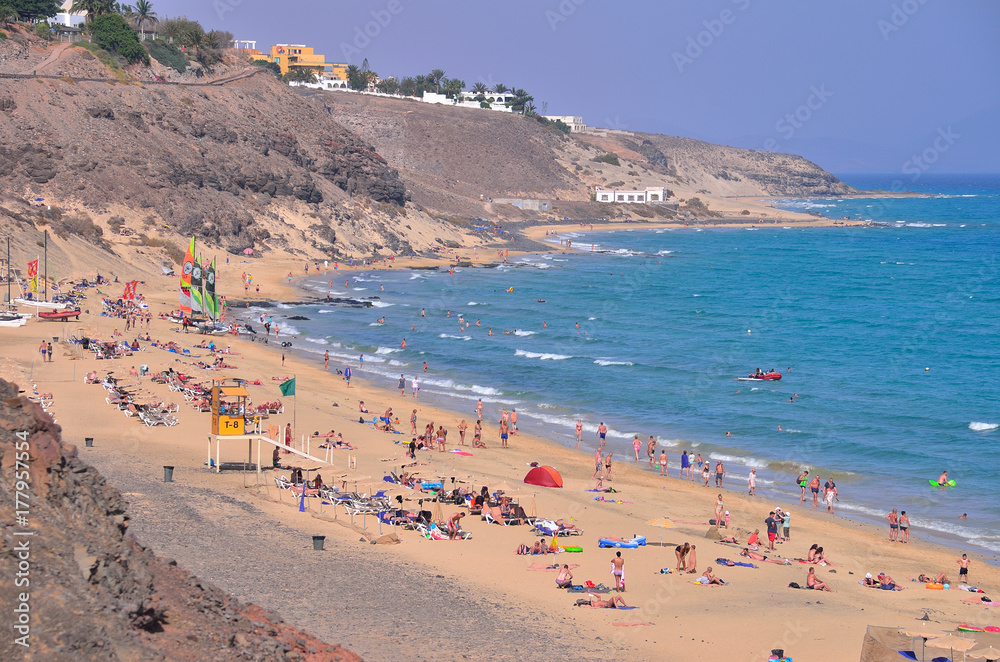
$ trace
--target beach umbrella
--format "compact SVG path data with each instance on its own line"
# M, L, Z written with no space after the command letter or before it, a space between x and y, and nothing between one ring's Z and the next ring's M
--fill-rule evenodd
M532 496L528 507L526 511L526 516L533 518L537 518L537 506L536 501L534 496Z
M939 629L931 629L931 626L923 624L913 629L904 630L903 634L910 637L917 637L925 639L941 638L945 636L945 633Z
M248 255L252 256L254 252L252 248L245 248L243 252L244 255Z
M440 502L434 502L431 510L432 514L432 518L434 522L439 522L444 520L444 516L442 507Z
M977 645L976 640L959 637L952 634L949 634L943 637L931 639L925 645L928 647L946 649L963 652L975 647Z
M984 648L966 652L966 658L984 659L990 662L997 662L1000 658L1000 651L991 645Z

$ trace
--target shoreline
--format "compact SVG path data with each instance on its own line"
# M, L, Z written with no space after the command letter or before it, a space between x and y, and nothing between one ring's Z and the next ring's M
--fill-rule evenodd
M579 564L574 576L608 584L607 560L615 551L596 548L599 536L643 534L653 543L645 549L621 551L628 560L630 583L625 600L640 607L622 619L603 610L573 609L573 596L552 589L552 575L529 571L532 559L514 555L516 545L536 539L526 527L492 526L466 518L473 540L457 543L427 541L410 532L400 532L402 544L384 549L357 544L357 531L313 517L317 503L304 515L286 498L279 504L269 473L264 475L266 498L255 494L252 475L210 473L203 465L208 417L181 404L178 428L146 428L103 404L104 390L82 384L82 376L91 369L111 369L124 376L130 364L148 363L153 371L170 366L188 369L180 357L151 348L134 358L100 362L82 356L70 362L74 349L60 344L55 362L43 366L37 362L37 336L62 331L106 338L121 321L84 314L80 323L65 326L37 321L19 329L3 329L5 348L0 373L30 390L32 384L55 395L54 411L67 440L97 437L95 448L79 450L105 466L114 458L134 458L143 469L129 487L130 512L147 527L158 527L148 503L161 464L176 465L175 480L185 489L211 489L256 505L264 514L241 513L241 527L268 529L268 522L280 522L303 534L324 534L338 543L338 561L349 565L352 558L377 553L380 560L432 578L437 573L469 595L497 599L508 613L540 612L539 621L556 629L569 642L590 649L595 635L635 659L662 659L664 644L684 659L761 659L778 643L802 659L851 659L859 654L866 625L905 625L929 608L941 625L984 621L992 614L962 605L963 591L925 592L907 579L930 568L955 574L955 550L920 538L910 545L886 544L885 529L841 517L829 519L793 506L793 540L777 547L783 557L803 556L810 542L824 544L837 565L818 569L838 592L823 595L822 607L811 606L814 594L784 589L789 581L803 582L805 567L764 564L757 570L726 568L716 572L732 584L718 589L690 586L684 577L658 574L660 568L673 566L673 553L659 547L693 540L699 546L699 572L718 555L736 559L736 548L714 545L705 535L716 491L675 479L666 480L621 460L616 466L616 503L594 501L591 458L535 434L516 435L509 450L492 447L470 458L428 452L417 455L424 471L471 477L471 488L504 480L518 485L530 460L557 465L566 482L563 490L521 487L525 499L534 498L540 515L574 521L584 529L582 554L555 557L558 561ZM362 398L373 412L390 405L402 415L414 401L363 379L347 387L316 360L305 361L292 353L283 368L276 353L238 338L219 337L240 355L226 359L240 368L214 373L191 369L198 380L228 376L260 379L264 385L250 388L255 400L274 399L278 389L271 375L296 374L300 390L296 402L299 433L336 428L357 444L358 468L376 484L379 475L403 458L397 438L347 420ZM287 606L285 586L235 583L179 540L170 554L208 581L219 581L266 607ZM761 525L773 500L770 496L751 499L732 483L723 493L739 538ZM152 337L191 345L205 337L173 333L155 314L175 306L175 283L154 282L144 291L153 308ZM260 261L249 267L264 286L263 298L292 300L285 274L302 270L302 260ZM911 591L887 594L857 586L857 575L882 570L892 573ZM420 400L420 423L431 418L454 430L459 414ZM992 590L1000 585L1000 573L974 553L975 582ZM462 614L442 615L430 596L415 609L461 628ZM311 630L322 629L326 615L290 610L295 623ZM228 533L194 545L225 555ZM346 609L380 609L350 594L340 599ZM226 273L221 292L234 300L242 287ZM645 523L661 516L674 519L676 528L659 529ZM158 398L177 396L145 381L139 386ZM614 628L615 619L653 623L648 627ZM334 476L344 470L345 455L336 451ZM261 568L252 565L244 572L259 579ZM273 423L292 421L287 409ZM795 621L798 635L788 638L789 623ZM229 449L226 460L240 455L238 449ZM726 593L724 601L717 600L715 589ZM100 306L91 290L90 307ZM387 640L379 650L395 650Z
M688 439L667 433L657 434L660 448L667 448L670 472L678 472L680 467L678 458L681 450L688 450L692 457L699 452L704 455L707 461L721 455L727 466L738 465L738 471L748 473L753 464L745 464L743 460L771 462L773 460L755 460L749 448L710 441ZM989 563L1000 566L1000 552L980 545L958 533L917 524L919 517L910 530L933 543L959 551L973 549L988 559ZM586 440L596 429L593 424L585 423L585 442L580 450L573 449L573 432L528 413L522 414L533 421L531 427L554 447L578 453L584 458L592 454L596 447L593 441ZM880 514L867 513L865 509L877 510L877 502L859 501L847 506L838 505L835 509L837 517L856 524L866 525L873 531L882 531L887 527ZM454 394L427 392L421 402L431 404L457 420L466 416ZM353 363L354 379L380 391L392 392L394 378L367 370L361 371ZM632 432L609 430L609 448L613 448L621 463L631 463L631 447L627 442ZM800 507L800 503L794 500L795 490L772 490L772 494L765 498L783 506ZM841 483L850 472L806 462L804 467L825 477L831 475ZM727 469L727 492L745 491L746 475L739 473L730 478L731 471ZM292 346L292 352L305 360L321 357L323 345L317 344L314 349ZM305 277L296 278L285 301L302 299L302 293L311 292L301 282ZM792 480L797 473L781 468L763 467L779 478L769 482L775 484L784 479ZM553 246L554 252L571 252L584 254L590 251ZM592 417L609 419L591 407ZM767 494L769 485L765 484L757 489ZM518 257L539 254L526 252L517 254ZM811 511L809 498L803 510ZM368 273L367 269L361 268L354 273ZM656 475L655 467L644 472ZM495 384L486 382L485 387L495 388ZM280 353L282 348L273 346L272 350ZM444 375L444 379L452 379L453 375ZM612 434L619 435L612 442ZM696 477L694 482L699 484L700 478ZM437 265L443 269L449 265ZM488 432L484 426L484 438ZM818 511L824 510L821 503ZM472 408L471 400L467 405Z

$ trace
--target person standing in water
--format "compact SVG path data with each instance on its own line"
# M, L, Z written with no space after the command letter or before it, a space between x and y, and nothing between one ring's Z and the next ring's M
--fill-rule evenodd
M576 434L576 449L580 449L582 441L583 424L581 419L578 419L575 430Z
M639 438L639 434L635 434L633 442L634 453L635 457L635 462L640 462L639 454L642 444Z

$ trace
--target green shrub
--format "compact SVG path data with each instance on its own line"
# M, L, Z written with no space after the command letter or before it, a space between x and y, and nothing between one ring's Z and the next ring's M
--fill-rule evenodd
M2 31L0 31L0 41L5 41L7 38L7 34Z
M159 40L152 42L145 42L146 49L152 57L164 66L172 68L182 75L188 67L189 61L185 54L175 46Z
M615 166L619 166L620 162L618 158L615 154L609 153L605 153L605 154L598 156L593 159L594 162L601 162Z
M276 63L258 59L251 59L251 63L255 66L257 66L272 72L279 80L282 76L280 66Z
M36 24L35 28L35 32L38 37L47 40L52 40L52 36L51 27L45 22Z
M103 49L119 56L130 63L141 62L149 65L149 54L142 46L135 30L131 28L120 14L113 13L99 15L93 18L90 23L89 29L94 42Z
M94 56L111 71L117 73L122 72L119 62L109 53L94 43L83 41L72 44L72 46L82 48Z

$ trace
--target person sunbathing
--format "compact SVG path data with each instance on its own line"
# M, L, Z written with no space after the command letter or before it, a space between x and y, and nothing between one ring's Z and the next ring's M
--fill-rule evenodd
M883 573L879 573L877 577L879 584L880 588L887 590L892 590L896 588L896 584L893 578L888 575Z
M589 594L591 601L589 606L592 608L606 608L615 609L619 607L628 607L620 595L609 596L609 599L605 600L600 599L596 594Z
M362 413L369 413L369 411L366 407L364 401L359 401L359 412Z
M833 565L829 558L824 553L824 548L814 543L809 549L806 560L810 563L819 564Z
M819 580L818 579L815 574L815 568L809 568L806 585L808 589L818 590L830 592L835 592L826 583Z
M950 584L950 582L945 574L946 573L940 573L932 578L928 575L921 573L918 577L917 581L923 583L927 583Z
M749 548L744 548L739 555L754 560L776 564L786 565L786 561L782 560L770 559L766 556L749 550Z
M536 541L532 546L529 555L540 555L545 553L541 545L540 541Z
M559 519L554 522L559 527L559 531L578 531L580 530L576 525L570 524L566 524L563 520Z
M712 574L712 568L710 565L703 574L695 581L698 583L705 585L724 585L725 582Z

